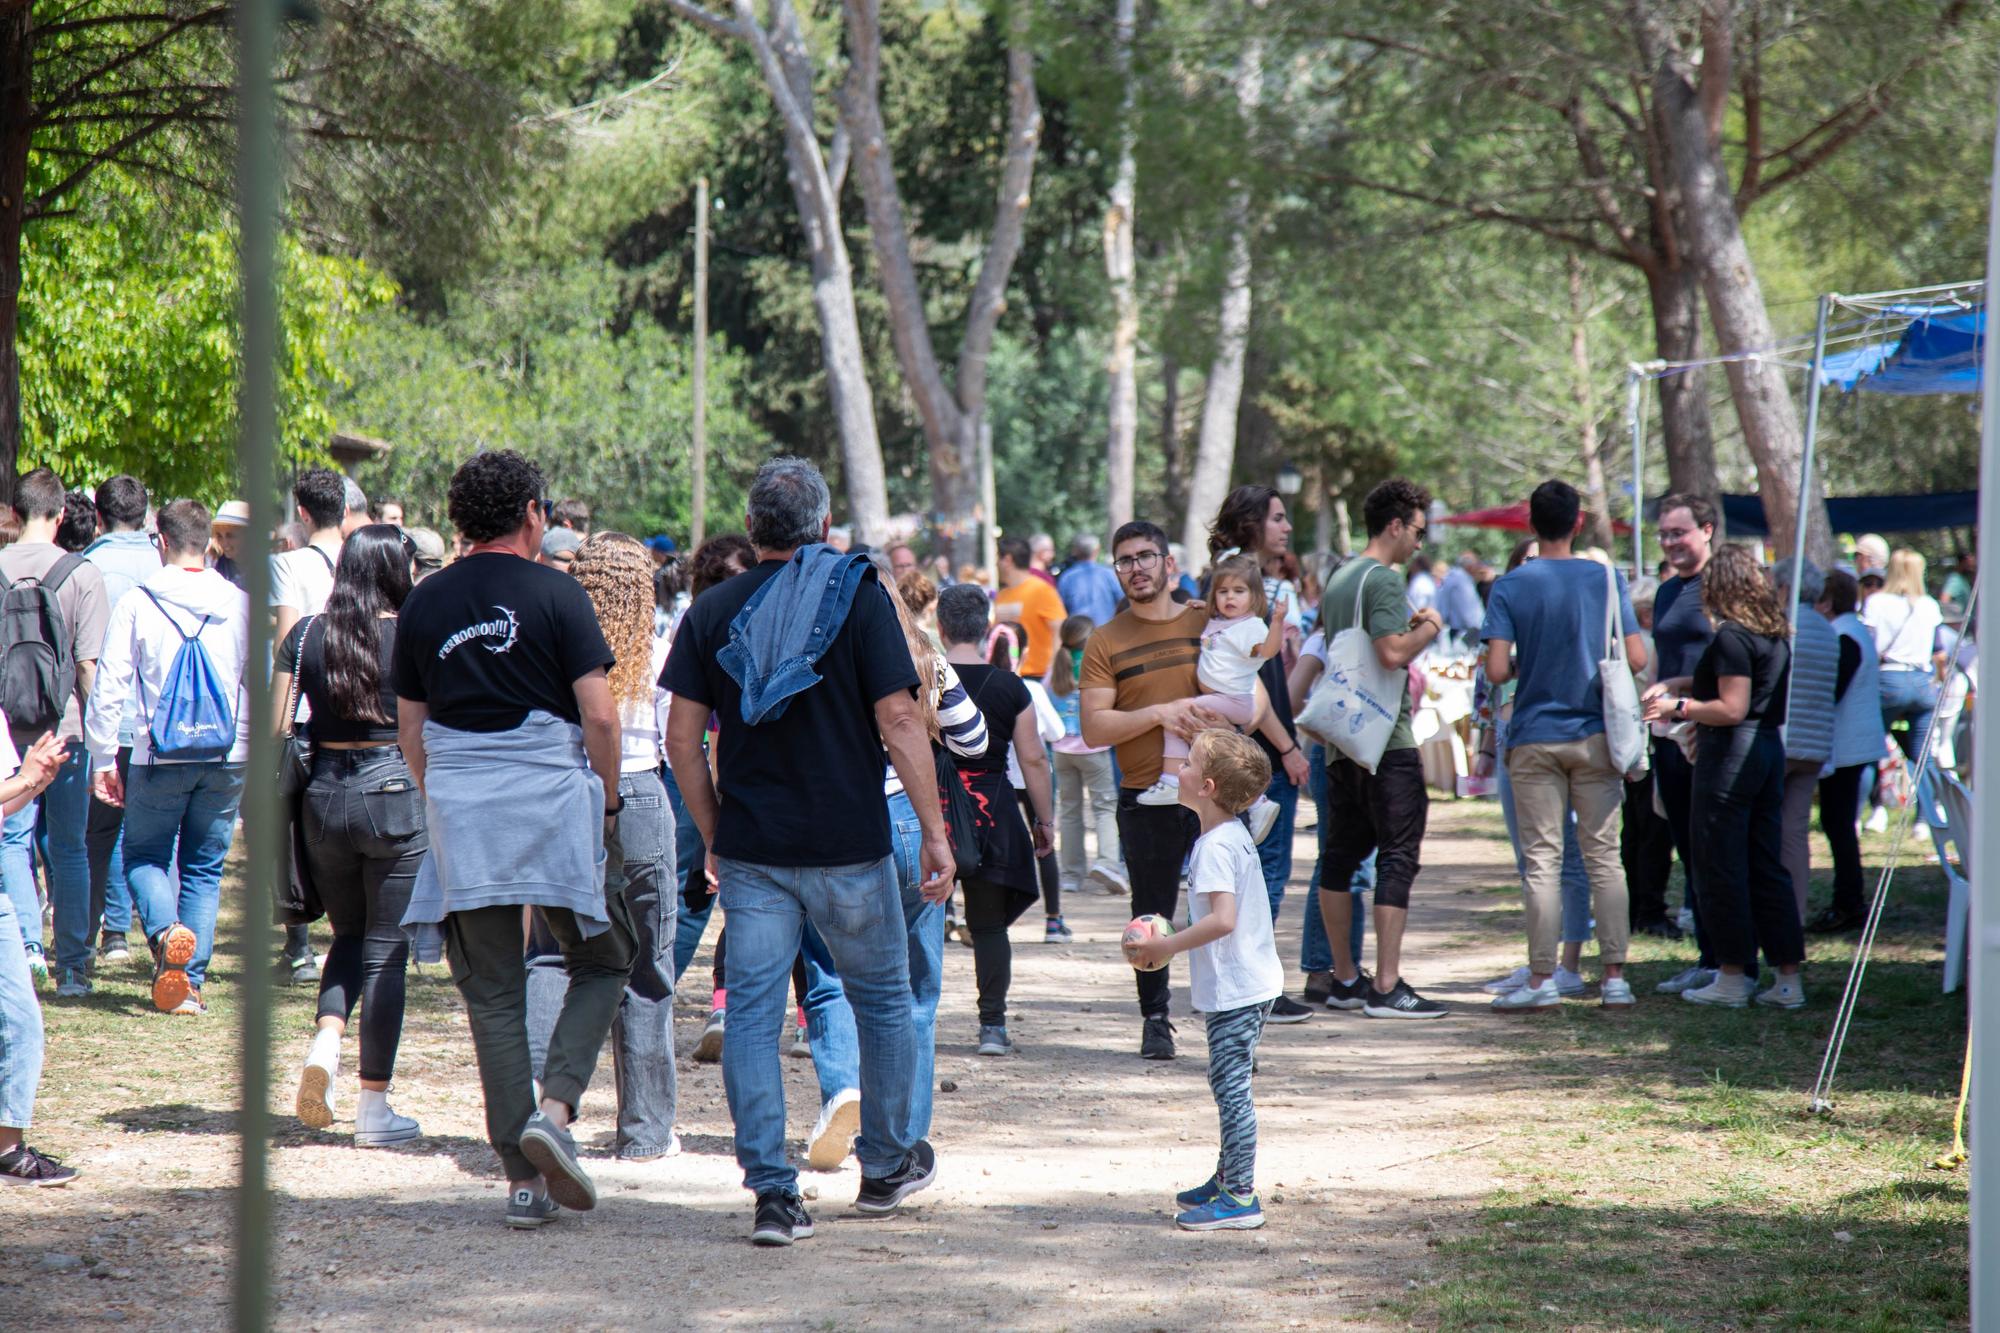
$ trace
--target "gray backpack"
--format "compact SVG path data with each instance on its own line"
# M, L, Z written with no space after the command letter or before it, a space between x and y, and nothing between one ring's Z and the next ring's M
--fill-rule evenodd
M0 573L0 707L18 744L55 729L60 724L67 701L75 692L77 675L71 634L56 596L64 582L86 561L79 555L69 552L58 559L41 578L8 579Z

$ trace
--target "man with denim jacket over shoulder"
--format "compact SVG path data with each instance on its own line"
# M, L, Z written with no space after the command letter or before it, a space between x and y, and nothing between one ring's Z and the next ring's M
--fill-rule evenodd
M830 524L830 495L819 472L801 459L777 458L761 467L749 493L747 528L761 563L698 598L680 624L661 683L673 696L665 744L676 782L711 854L730 925L730 1036L723 1049L724 1078L745 1184L756 1196L752 1243L782 1246L813 1235L786 1152L780 1041L789 973L808 920L826 944L854 1011L861 1059L860 1213L887 1213L935 1179L935 1153L927 1141L909 1139L908 1116L914 1055L905 919L881 782L885 748L922 824L923 893L935 901L949 893L954 867L936 797L930 743L913 691L919 683L895 610L870 566L853 564L824 544ZM701 742L711 712L720 720L712 782Z

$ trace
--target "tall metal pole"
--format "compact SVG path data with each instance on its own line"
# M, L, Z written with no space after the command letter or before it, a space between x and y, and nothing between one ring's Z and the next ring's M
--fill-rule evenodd
M1643 511L1643 424L1641 407L1644 379L1639 366L1630 364L1627 373L1627 414L1631 445L1632 528L1632 549L1633 577L1635 581L1644 576Z
M1788 616L1791 633L1795 638L1799 619L1798 588L1801 582L1798 572L1804 563L1808 515L1813 489L1817 429L1822 391L1822 378L1828 325L1836 294L1823 294L1818 301L1813 353L1807 389L1807 409L1804 433L1793 551L1793 580L1791 601Z
M692 514L689 539L690 550L698 548L704 540L707 484L706 406L705 402L706 372L709 184L706 176L697 180L694 297L693 405Z
M279 831L274 716L271 690L272 622L264 612L270 601L269 535L280 520L274 477L278 432L276 368L283 331L278 317L275 258L282 180L281 151L272 82L281 0L238 0L235 26L238 40L238 177L240 221L241 359L239 465L251 512L244 569L251 612L246 682L250 700L249 765L241 808L247 840L245 909L240 924L241 1059L240 1166L233 1288L234 1327L257 1332L270 1326L270 1203L268 1192L270 989L266 904L272 902L283 855Z
M1975 727L1975 826L1989 833L1973 838L1968 965L1971 979L1972 1089L1968 1123L1989 1129L2000 1124L2000 837L1993 832L2000 829L2000 724ZM1970 1223L1972 1329L2000 1329L2000 1147L1990 1136L1976 1146L1971 1160ZM2000 341L1993 336L1989 303L1983 344L1981 457L1979 499L1979 557L1987 569L2000 557L2000 392ZM2000 142L1995 141L1993 194L1990 200L1986 298L1990 300L2000 281ZM2000 645L2000 597L1984 598L1977 615L1978 642Z

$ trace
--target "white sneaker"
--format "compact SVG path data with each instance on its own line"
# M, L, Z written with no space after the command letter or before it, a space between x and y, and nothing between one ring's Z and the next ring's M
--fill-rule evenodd
M1603 1007L1630 1007L1635 1005L1635 996L1629 984L1623 977L1604 979L1600 989L1600 1002Z
M860 1093L852 1089L845 1089L835 1094L822 1109L808 1142L807 1165L812 1169L822 1171L836 1171L849 1154L860 1123Z
M1756 1004L1792 1010L1804 1007L1806 1001L1801 979L1796 975L1789 977L1781 976L1773 986L1755 994Z
M1128 897L1130 892L1130 884L1122 868L1112 863L1100 861L1092 865L1086 876L1086 880L1095 881L1107 896Z
M334 1122L334 1088L338 1075L340 1039L331 1029L322 1029L316 1032L310 1046L307 1060L303 1066L295 1102L295 1109L301 1123L311 1129L326 1129Z
M411 1141L421 1136L420 1124L414 1119L397 1114L388 1105L387 1092L362 1089L357 1102L355 1143L356 1147L382 1147Z
M1172 806L1178 804L1178 785L1177 780L1162 777L1140 794L1136 799L1137 804L1149 806Z
M1684 970L1673 977L1656 985L1656 993L1675 994L1682 993L1689 989L1707 986L1715 980L1717 974L1714 970L1695 965Z
M1553 975L1553 979L1560 994L1566 997L1580 996L1589 989L1586 980L1578 973L1558 966Z
M1528 984L1531 974L1529 967L1521 966L1510 973L1482 984L1481 989L1487 993L1497 995L1506 995L1523 988Z
M1538 985L1525 985L1495 997L1490 1006L1495 1013L1519 1013L1552 1012L1560 1006L1562 997L1552 976Z
M1253 842L1260 845L1269 837L1281 813L1279 806L1267 797L1259 797L1257 801L1245 812Z
M1745 1008L1751 999L1755 986L1754 980L1746 975L1734 976L1718 974L1712 982L1705 986L1683 990L1680 998L1692 1003L1736 1009Z
M1889 820L1889 812L1887 806L1877 806L1872 811L1863 826L1866 831L1879 834L1887 831Z

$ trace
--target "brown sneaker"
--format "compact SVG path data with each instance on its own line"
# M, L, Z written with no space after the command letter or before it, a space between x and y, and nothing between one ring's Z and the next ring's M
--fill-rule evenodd
M194 992L185 970L195 953L197 945L195 933L184 925L176 923L163 932L153 944L155 959L155 975L152 988L152 999L157 1010L164 1013L175 1013Z

